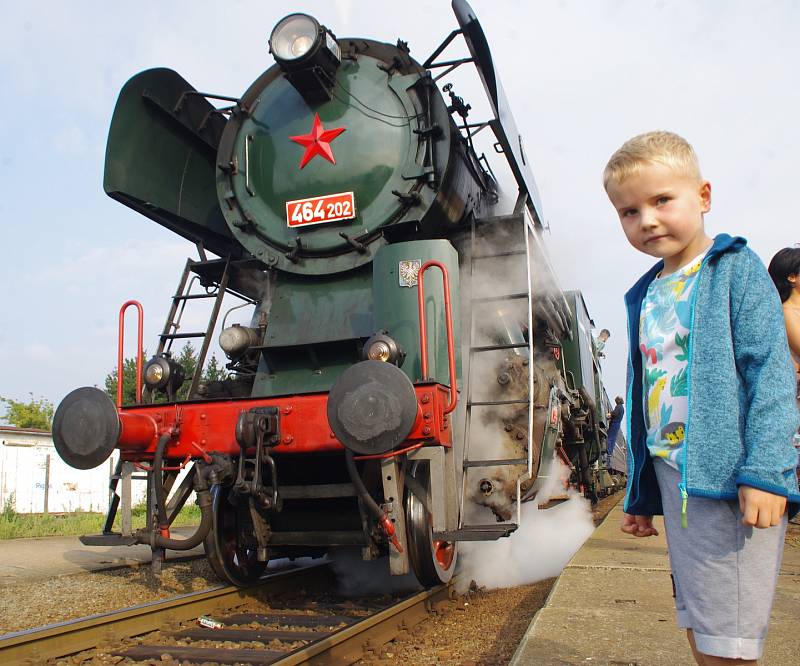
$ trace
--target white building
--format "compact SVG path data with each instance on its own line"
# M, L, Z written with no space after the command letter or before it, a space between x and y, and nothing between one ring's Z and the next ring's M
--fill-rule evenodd
M51 433L47 431L0 425L0 510L10 504L16 513L71 512L79 510L105 513L108 509L109 495L109 480L116 463L117 452L105 463L91 470L77 470L66 464L55 451ZM144 496L145 488L136 487L143 484L134 484L134 502L138 501L136 495Z

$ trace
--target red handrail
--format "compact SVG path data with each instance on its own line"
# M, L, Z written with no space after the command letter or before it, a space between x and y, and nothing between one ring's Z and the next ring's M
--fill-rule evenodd
M119 314L119 327L118 342L117 407L121 407L122 403L123 389L123 369L124 361L123 357L125 312L129 306L133 305L138 309L138 337L136 363L136 397L137 403L141 403L142 397L142 377L141 370L143 362L143 306L137 301L133 300L129 300L121 306Z
M426 328L426 321L424 307L424 272L434 265L442 271L446 322L447 344L450 387L450 398L448 404L444 409L444 414L448 414L455 410L457 403L457 384L450 298L449 278L447 268L440 262L432 260L422 265L418 273L418 300L420 332L421 371L423 381L428 379L428 366Z

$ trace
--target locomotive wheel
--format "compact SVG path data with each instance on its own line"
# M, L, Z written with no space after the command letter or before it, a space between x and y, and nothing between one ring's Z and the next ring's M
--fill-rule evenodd
M418 497L406 487L404 501L409 557L412 569L420 584L426 588L449 582L456 567L457 557L457 542L438 541L433 539L432 517ZM422 483L423 487L427 490L430 477L417 461L409 473Z
M252 531L251 523L247 514L249 510L245 502L238 506L231 504L227 497L227 488L215 484L211 490L212 498L213 522L212 527L204 542L205 551L214 572L223 580L237 586L245 586L253 583L260 578L267 566L267 562L259 562L257 558L257 548L239 543L239 534Z
M591 477L591 473L589 467L588 456L585 443L579 446L578 462L579 464L579 476L580 488L584 495L590 502L593 506L598 502L598 498L594 481Z

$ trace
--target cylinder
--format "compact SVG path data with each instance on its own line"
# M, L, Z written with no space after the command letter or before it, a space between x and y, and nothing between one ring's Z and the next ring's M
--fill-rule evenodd
M155 438L157 434L157 426L153 419L149 415L126 412L120 412L118 416L120 423L120 431L118 443L121 450L131 449L138 450L147 448Z

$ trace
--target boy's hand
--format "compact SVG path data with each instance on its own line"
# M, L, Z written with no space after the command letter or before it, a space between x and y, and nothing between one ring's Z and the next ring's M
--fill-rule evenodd
M639 537L658 536L658 531L653 527L652 520L652 516L640 515L634 515L623 513L623 519L620 527L623 532Z
M766 528L779 525L783 514L786 509L786 498L781 496L741 484L738 490L739 506L743 516L742 521L743 525L761 528Z

